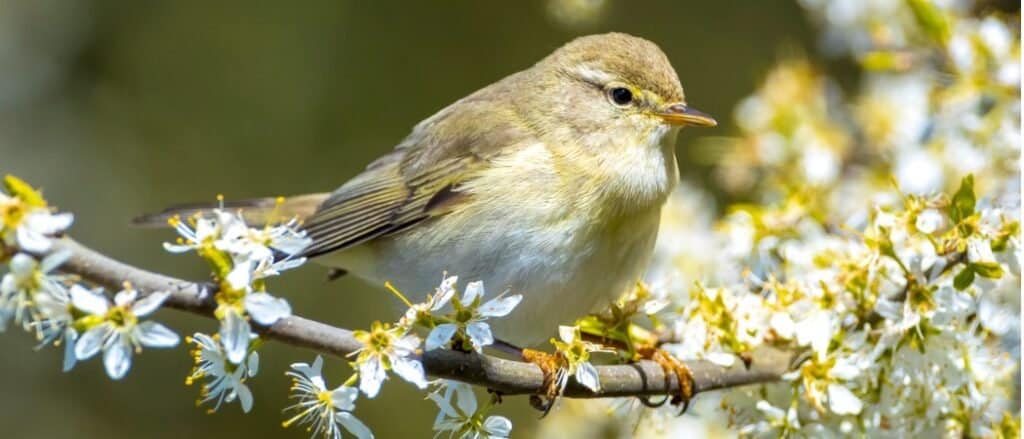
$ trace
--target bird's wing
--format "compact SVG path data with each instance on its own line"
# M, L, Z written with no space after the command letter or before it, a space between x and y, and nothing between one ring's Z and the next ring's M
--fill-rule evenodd
M312 257L340 250L380 237L406 230L429 218L439 216L458 208L468 197L459 192L459 185L487 167L490 159L531 139L531 134L517 122L512 110L497 103L478 92L447 108L418 124L413 131L394 151L370 164L365 171L340 187L325 200L316 213L305 221L304 228L314 241L303 255Z

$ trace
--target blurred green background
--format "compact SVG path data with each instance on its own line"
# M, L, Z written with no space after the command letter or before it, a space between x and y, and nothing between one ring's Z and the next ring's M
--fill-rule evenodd
M173 236L169 231L131 229L127 219L181 201L212 200L218 192L232 198L324 191L338 186L377 156L392 148L415 123L464 95L535 62L574 36L615 30L643 36L661 45L677 69L692 105L719 117L719 129L683 132L678 151L684 178L703 184L710 165L704 154L688 148L697 138L730 134L732 107L755 87L762 74L778 59L792 53L814 54L814 34L798 5L790 2L698 2L656 1L608 3L590 13L572 14L574 1L501 3L489 2L308 2L104 1L0 1L0 172L15 174L44 189L50 202L77 215L72 235L90 246L138 265L189 278L202 278L207 272L198 258L166 254L159 245ZM256 397L254 412L245 417L234 403L211 415L192 406L199 389L182 385L192 363L184 348L145 351L123 382L110 382L97 359L83 363L68 375L60 373L61 351L49 348L33 353L34 340L15 330L0 338L0 436L13 438L184 437L305 437L304 430L282 430L280 409L288 404L284 371L290 362L312 360L313 353L272 343L264 346L260 375L250 382ZM350 278L326 284L324 268L310 266L272 281L270 290L289 299L297 313L345 327L365 327L373 319L393 320L397 313L389 297L378 288ZM360 400L357 414L381 437L428 437L436 407L408 385L392 380L376 400ZM499 411L513 418L515 437L530 437L538 416L522 398L508 398ZM163 310L157 318L185 335L196 330L215 331L214 322ZM349 372L342 361L328 361L327 378L337 385Z

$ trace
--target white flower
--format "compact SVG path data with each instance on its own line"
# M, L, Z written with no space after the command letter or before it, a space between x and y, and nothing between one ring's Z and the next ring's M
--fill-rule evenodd
M79 334L72 326L73 319L71 297L69 290L58 282L49 282L50 287L34 297L35 305L39 315L34 324L41 339L40 346L50 344L57 346L64 345L64 358L62 369L65 373L70 371L78 361L73 350ZM85 289L77 284L73 284L70 289Z
M483 283L478 281L467 284L462 300L456 300L454 304L455 309L453 323L444 323L436 326L428 336L425 345L425 350L431 350L446 346L460 329L468 338L472 349L480 353L483 346L492 344L494 340L493 335L488 324L483 321L491 317L502 317L507 315L523 300L521 295L501 296L481 304L484 293ZM438 308L445 306L443 302L438 301L431 307ZM449 299L452 295L442 296Z
M298 254L312 243L312 239L306 236L306 232L297 230L298 221L294 219L286 223L275 226L268 226L261 228L252 228L247 226L243 218L239 214L231 215L219 210L217 212L223 232L222 237L217 244L218 248L231 254L238 260L260 261L271 260L275 258L274 251L280 252L289 257Z
M165 250L172 253L181 253L194 250L199 250L205 245L212 246L219 237L222 229L217 220L213 218L201 217L196 216L184 221L177 218L171 218L170 223L175 229L181 237L178 244L164 243ZM190 227L187 222L191 222L195 225Z
M3 239L3 243L10 246L16 246L25 251L36 253L42 253L48 251L52 245L51 240L53 236L64 232L73 222L73 215L69 213L53 214L41 199L31 202L19 197L0 193L0 235Z
M226 354L222 346L215 337L200 333L196 333L185 340L197 346L191 351L195 364L190 375L186 379L186 384L191 386L196 380L210 378L202 387L198 404L204 404L215 400L214 406L208 412L214 412L225 402L229 403L238 400L244 412L248 413L253 407L253 396L245 381L249 378L254 377L258 373L259 354L254 351L250 352L246 360L237 365L228 361Z
M445 275L440 284L433 294L429 295L426 302L415 304L409 307L409 308L400 320L398 326L409 328L416 324L420 317L425 315L429 316L441 310L451 299L456 294L455 287L458 280L458 276L449 276ZM428 343L430 343L428 336Z
M78 360L85 360L92 357L102 349L104 366L109 376L116 380L124 377L130 367L132 354L141 350L142 346L157 348L175 347L179 341L179 336L163 325L151 321L141 322L137 320L155 311L170 295L166 292L153 292L139 299L137 291L126 285L125 289L117 293L112 304L106 296L89 291L83 288L71 289L71 299L74 307L97 318L98 322L94 323L78 339L75 345L75 355Z
M589 361L590 352L597 350L597 346L582 340L579 327L575 326L559 326L559 333L560 342L554 341L557 350L566 360L568 364L567 369L563 372L559 370L558 383L558 388L563 390L567 382L568 376L572 375L582 385L595 392L599 391L601 387L597 370Z
M27 329L41 317L37 309L36 302L38 297L60 287L50 273L64 263L71 255L67 252L60 252L47 255L42 261L38 261L33 257L24 253L15 254L11 259L9 267L10 271L0 279L0 331L4 330L9 320L13 319L15 323Z
M238 364L243 360L248 348L252 330L245 316L250 316L256 323L266 326L272 325L281 319L290 316L292 312L290 305L285 299L276 297L264 291L253 291L250 284L252 280L250 271L243 266L240 271L237 266L225 279L232 290L218 295L217 300L219 304L216 314L220 322L220 335L229 359L233 364Z
M441 388L427 396L438 405L440 410L434 422L433 429L439 435L444 432L448 432L448 437L457 437L461 439L491 439L508 438L512 429L512 423L507 418L500 416L484 416L491 406L479 407L471 386L464 383L447 380L443 380L440 385L443 389L443 396L439 395Z
M359 376L359 387L368 397L373 398L379 393L380 387L386 378L386 371L390 369L404 379L422 389L426 388L427 383L422 364L414 357L421 343L420 338L412 334L408 334L406 328L398 327L392 328L386 324L374 321L370 331L354 331L354 337L362 343L364 347L354 353L358 355L355 363L358 368Z
M292 370L285 373L293 379L291 398L297 399L297 402L284 410L298 413L283 423L284 428L296 423L305 425L313 437L318 436L331 439L338 439L342 437L340 426L359 439L374 438L370 429L352 414L359 391L346 385L342 385L332 390L328 389L321 373L323 359L318 355L313 364L297 363L291 365Z

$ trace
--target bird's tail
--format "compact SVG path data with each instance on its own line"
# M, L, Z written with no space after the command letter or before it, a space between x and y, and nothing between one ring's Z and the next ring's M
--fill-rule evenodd
M132 220L132 224L143 227L157 227L166 226L171 218L178 217L184 218L197 214L202 214L219 207L232 212L240 212L245 222L251 226L260 226L270 223L285 221L295 218L302 220L314 214L319 206L331 194L327 193L317 193L286 197L272 197L227 201L221 201L217 203L201 203L183 204L169 207L160 212L140 215Z

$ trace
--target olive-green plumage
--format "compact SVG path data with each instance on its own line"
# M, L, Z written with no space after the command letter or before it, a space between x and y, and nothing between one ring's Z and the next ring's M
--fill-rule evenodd
M620 294L641 275L653 249L661 207L678 179L674 151L675 132L682 125L714 126L714 119L686 106L683 90L666 56L654 43L628 35L613 33L579 38L560 48L530 68L504 78L456 102L416 125L395 150L370 164L367 169L330 194L309 194L278 208L278 213L300 215L313 242L305 255L378 283L388 280L413 296L430 292L446 271L468 281L481 279L492 292L508 289L525 297L511 317L494 322L497 338L530 345L551 336L560 322L566 324ZM265 219L266 201L250 200L235 205L248 209L247 218ZM313 214L308 207L316 201L319 206Z

